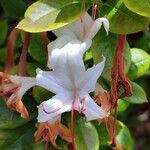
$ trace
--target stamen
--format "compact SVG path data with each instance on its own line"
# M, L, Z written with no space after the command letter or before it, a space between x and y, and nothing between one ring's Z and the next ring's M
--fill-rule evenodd
M79 113L83 113L86 109L84 108L85 102L85 97L81 98L79 98Z
M49 114L54 113L59 110L63 107L63 105L51 111L46 111L43 104L39 104L41 105L37 107L41 109L47 114Z

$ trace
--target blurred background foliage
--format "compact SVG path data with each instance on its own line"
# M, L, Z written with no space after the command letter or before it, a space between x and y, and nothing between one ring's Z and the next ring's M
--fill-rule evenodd
M84 58L86 66L91 66L95 63L99 62L103 54L107 60L105 69L99 82L105 89L109 89L111 81L110 73L113 61L114 52L116 43L117 33L128 34L125 49L125 72L132 81L133 96L129 98L124 98L124 100L119 100L118 107L117 137L117 138L125 150L150 150L150 145L149 141L150 137L150 103L145 100L150 101L150 31L148 30L149 19L147 18L148 12L144 11L140 12L138 8L140 4L135 6L135 9L131 10L133 4L126 0L124 5L122 0L113 1L109 0L103 0L99 6L98 16L105 16L109 19L111 27L109 35L107 37L103 29L101 29L94 39L92 47L86 54ZM30 118L26 120L20 118L18 114L7 109L1 97L0 100L0 149L9 150L28 150L32 149L39 150L43 150L43 141L35 144L33 134L34 135L37 112L36 106L43 101L46 100L52 96L52 94L44 89L35 86L30 92L24 96L23 100L29 110ZM3 71L6 58L6 47L7 39L11 31L23 17L26 10L34 1L24 0L0 0L0 71ZM103 122L99 127L98 122L86 123L84 119L77 114L75 123L76 143L78 150L88 150L89 145L94 150L100 149L101 150L110 149L109 144L110 138ZM33 33L28 52L28 60L27 67L29 76L35 76L35 69L38 68L46 69L46 59L44 51L44 47L41 41L40 33ZM22 48L24 31L21 31L15 44L15 66L12 70L12 74L18 73L18 61ZM70 126L69 115L67 112L63 117L62 121ZM66 143L60 139L56 140L63 149L67 149L67 143ZM36 31L36 28L30 28L24 22L19 28ZM56 37L49 31L47 32L50 41L54 40ZM74 11L74 18L69 18L66 22L68 23L74 20L78 15ZM39 23L42 31L47 31L47 29ZM114 13L112 8L117 8ZM28 14L34 15L30 11ZM64 3L70 2L66 0ZM77 10L77 11L79 15L79 10ZM52 150L52 147L48 148ZM143 7L148 7L144 5Z

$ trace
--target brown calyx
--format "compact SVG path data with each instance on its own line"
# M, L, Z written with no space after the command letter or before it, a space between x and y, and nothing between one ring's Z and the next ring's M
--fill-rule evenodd
M67 128L67 127L62 124L61 124L60 120L56 120L55 122L49 123L50 122L39 123L37 124L37 128L38 128L34 135L35 137L35 141L37 141L41 139L42 138L47 142L53 143L51 144L55 147L53 148L59 149L56 143L56 139L58 135L59 136L63 139L70 143L71 142L72 142L71 134L71 130Z
M19 97L18 92L19 89L21 85L17 84L16 84L12 81L11 80L9 75L4 73L0 72L0 96L3 96L4 99L8 108L12 110L16 111L20 113L22 118L27 118L29 116L28 112L26 108Z

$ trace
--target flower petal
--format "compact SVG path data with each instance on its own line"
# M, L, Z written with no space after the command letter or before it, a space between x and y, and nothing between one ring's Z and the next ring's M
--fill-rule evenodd
M74 22L61 28L57 29L53 31L55 35L59 37L59 36L67 34L72 36L76 36L78 39L83 40L88 39L86 38L92 39L96 34L98 32L102 25L103 24L107 34L108 34L109 26L109 21L105 18L99 18L95 20L94 21L88 13L86 13Z
M87 31L86 39L87 38L88 38L92 39L97 33L100 29L102 25L103 24L107 34L108 34L109 26L109 21L105 18L99 18L95 20L92 25L88 28L86 28L90 31Z
M87 91L85 92L89 93L95 90L96 83L104 68L105 62L105 57L103 57L103 61L94 66L86 71L86 75L84 83L85 83L83 89L82 87L82 91Z
M62 35L66 35L66 34L74 36L79 39L83 39L85 32L85 31L89 30L89 26L93 21L89 14L87 13L84 14L78 19L72 23L65 26L61 28L54 30L53 31L56 36L59 37Z
M26 92L27 91L32 87L36 85L37 83L36 82L36 78L32 77L27 77L15 76L11 75L10 78L11 81L16 84L20 85L20 87L17 93L20 99L22 99L23 96Z
M45 122L51 120L55 117L63 113L63 112L67 112L71 110L71 98L68 93L60 93L62 94L58 94L53 97L53 98L48 100L44 102L39 106L38 113L38 122Z
M37 75L36 77L37 81L37 85L42 87L56 94L61 92L65 91L65 87L64 89L63 85L59 84L59 82L58 82L56 77L54 75L52 71L42 71L42 70L38 68L37 71Z
M97 105L93 99L87 94L86 93L82 93L81 95L80 93L81 97L83 97L85 100L84 105L84 109L83 113L85 114L86 118L87 121L96 120L100 118L103 118L107 116L107 115L101 107ZM78 106L75 107L78 108Z
M55 78L59 84L64 86L64 88L71 89L74 84L77 83L78 85L83 78L82 79L84 72L85 74L85 69L83 61L83 55L86 50L91 46L91 41L92 40L88 39L84 42L82 42L76 39L73 39L64 46L62 47L55 45L55 48L52 50L50 55L49 56L49 66L53 69L52 73ZM67 37L65 36L58 38L60 41ZM81 77L79 80L79 76Z

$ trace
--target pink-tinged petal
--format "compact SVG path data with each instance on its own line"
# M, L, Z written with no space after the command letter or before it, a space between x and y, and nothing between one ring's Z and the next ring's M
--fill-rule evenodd
M87 94L86 93L82 93L80 94L81 96L84 100L83 106L83 110L82 113L84 113L86 117L87 122L88 121L95 120L106 117L107 115L101 107L97 105L93 99ZM80 111L79 108L79 103L76 103L76 110Z
M71 98L68 93L62 93L58 94L53 97L51 98L53 99L50 99L44 102L39 106L38 113L38 122L45 122L51 120L55 117L65 112L67 112L71 110Z
M105 57L103 57L103 61L94 66L86 71L86 74L84 83L85 83L82 89L82 91L84 91L88 93L89 93L95 90L96 83L102 72L104 68L105 62Z
M85 69L83 61L83 55L86 50L91 46L91 40L89 39L85 40L87 41L82 42L76 39L73 39L64 46L62 47L60 47L56 45L54 49L51 52L49 56L49 65L52 70L53 68L53 71L51 71L56 80L59 85L63 85L64 88L68 89L72 89L74 86L79 84L83 78L82 79L84 72L85 74ZM60 41L67 37L66 36L58 38Z

